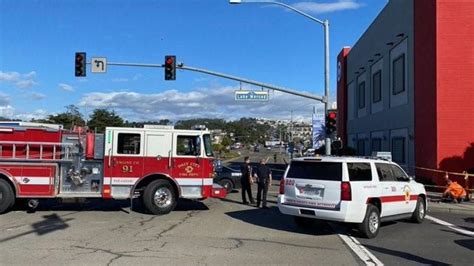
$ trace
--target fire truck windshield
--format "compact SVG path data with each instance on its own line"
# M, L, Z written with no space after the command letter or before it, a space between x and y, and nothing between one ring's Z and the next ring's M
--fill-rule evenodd
M203 137L204 141L205 151L207 157L211 157L213 156L213 152L212 147L211 138L209 134L205 134Z

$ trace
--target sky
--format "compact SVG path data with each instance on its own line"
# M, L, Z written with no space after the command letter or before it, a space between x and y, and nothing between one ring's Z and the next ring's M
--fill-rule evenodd
M165 55L176 55L177 61L189 66L198 67L318 95L324 95L324 38L322 26L289 10L273 4L251 3L232 5L226 0L25 0L0 0L0 116L28 120L66 111L65 106L75 104L87 118L95 107L114 111L129 121L168 119L174 121L193 118L220 118L232 120L244 117L283 119L309 120L314 106L319 113L323 106L316 101L269 90L270 100L266 102L238 102L234 100L234 91L239 89L258 90L262 88L203 74L178 69L176 81L165 81L163 68L151 68L108 66L107 73L91 73L89 65L86 78L74 77L74 52L86 52L88 61L93 57L106 57L109 62L146 63L163 64ZM285 2L321 20L328 19L330 24L330 97L333 102L336 98L336 56L344 46L353 46L358 39L389 0L338 0L292 1Z

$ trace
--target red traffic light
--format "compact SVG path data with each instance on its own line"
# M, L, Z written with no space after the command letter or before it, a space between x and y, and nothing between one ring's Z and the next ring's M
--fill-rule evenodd
M174 56L165 56L165 62L164 66L165 74L165 80L175 80L176 78L176 56L172 55Z
M337 116L335 112L329 112L328 114L328 118L332 119L336 119L336 115Z
M75 55L75 76L78 77L85 77L86 75L86 53L84 52L76 52Z

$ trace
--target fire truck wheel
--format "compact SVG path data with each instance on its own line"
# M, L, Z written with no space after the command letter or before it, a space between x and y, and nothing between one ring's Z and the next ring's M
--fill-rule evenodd
M0 214L7 212L8 210L12 208L15 202L15 197L12 188L9 183L2 179L0 179Z
M145 189L143 197L143 201L147 209L152 213L157 215L166 214L172 211L175 207L177 203L177 199L176 194L172 185L168 181L164 180L156 180L147 185Z

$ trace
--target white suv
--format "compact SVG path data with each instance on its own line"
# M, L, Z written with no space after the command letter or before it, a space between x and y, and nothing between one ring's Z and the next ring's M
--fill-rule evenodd
M378 234L380 223L384 221L404 219L408 218L417 223L421 223L425 216L427 205L425 187L421 184L416 182L411 178L395 163L379 159L371 159L352 157L328 157L297 158L292 161L280 183L280 194L278 198L278 206L281 213L294 216L297 226L307 226L312 219L318 219L358 224L359 230L366 238L373 238Z

